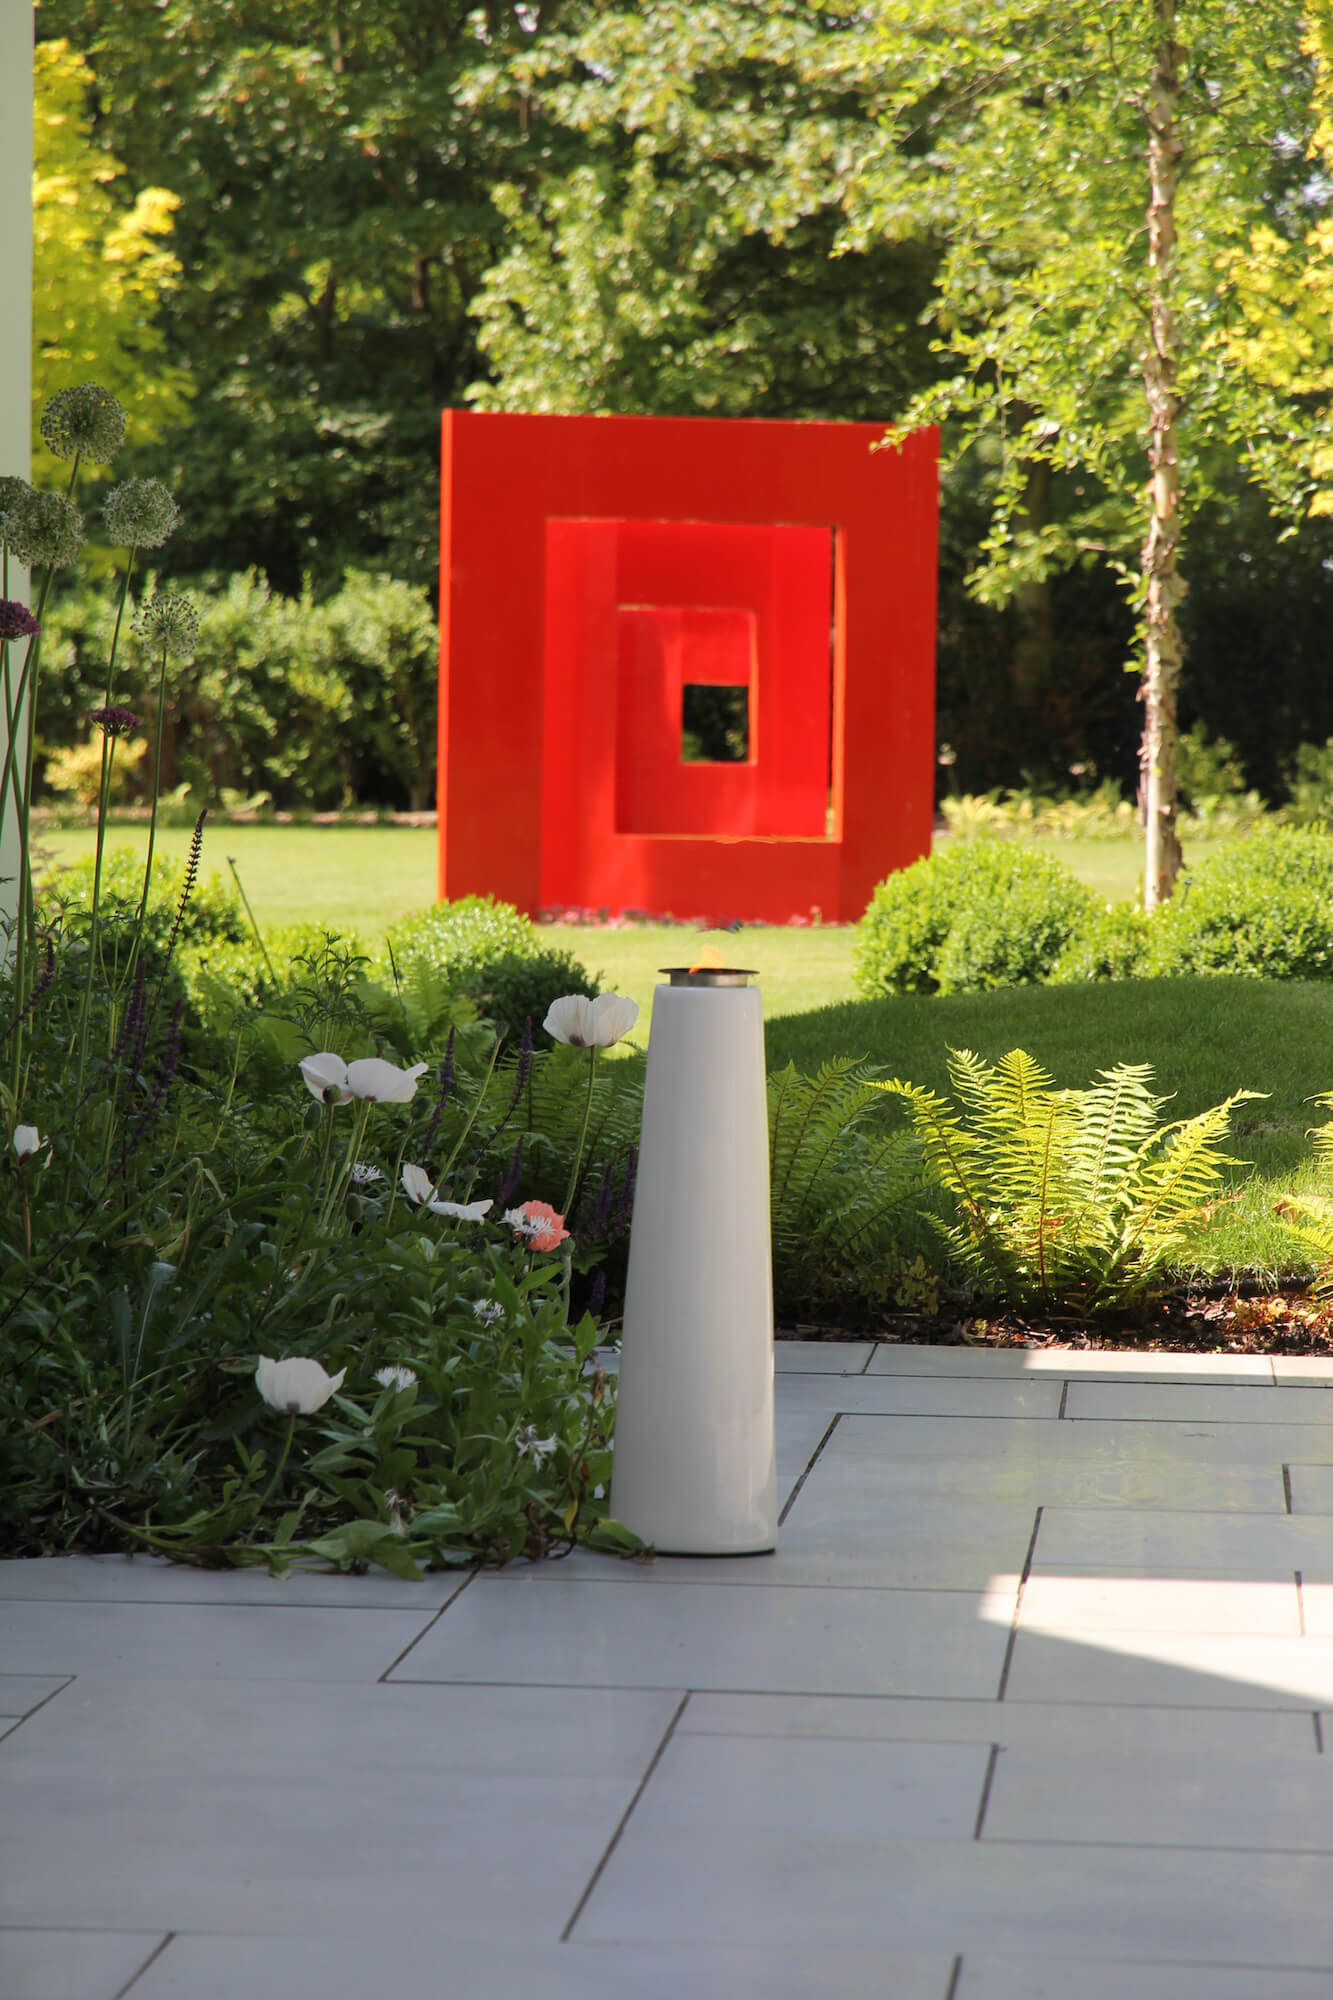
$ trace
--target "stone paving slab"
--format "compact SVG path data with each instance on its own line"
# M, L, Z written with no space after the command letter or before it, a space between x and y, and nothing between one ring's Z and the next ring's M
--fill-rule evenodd
M108 2000L127 1987L166 1941L165 1936L124 1930L90 1931L24 1927L0 1927L0 2000Z
M437 1942L407 1932L367 1941L302 1938L265 1939L177 1935L132 1989L132 2000L367 2000L367 1996L466 1996L466 2000L669 2000L859 2000L950 2000L956 1962L950 1953L861 1952L839 1949L814 1953L753 1948L574 1944L518 1951L501 1936L488 1941L452 1940L444 1953ZM1290 2000L1306 2000L1293 1989Z
M463 1991L477 2000L749 2000L1311 2000L1333 1991L1333 1538L1333 1369L1235 1358L803 1343L778 1354L778 1441L787 1514L776 1556L625 1563L581 1552L567 1562L427 1580L199 1572L112 1558L0 1564L0 2000L280 2000Z

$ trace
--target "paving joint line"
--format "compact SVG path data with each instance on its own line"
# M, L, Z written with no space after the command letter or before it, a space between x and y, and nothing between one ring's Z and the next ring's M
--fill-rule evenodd
M1303 1572L1298 1568L1294 1573L1298 1609L1299 1631L1301 1637L1309 1636L1307 1628L1303 1598Z
M1071 1385L1071 1378L1065 1377L1062 1383L1061 1395L1056 1419L1062 1421L1068 1420L1066 1414L1068 1397Z
M650 1761L560 1936L561 1944L568 1941L598 1884L635 1810L662 1758L690 1699L691 1691L687 1689L680 1699Z
M1040 1504L1036 1509L1034 1524L1018 1586L1008 1639L995 1700L1002 1702L1006 1697L1008 1680L1018 1633L1019 1621L1026 1585L1030 1576L1044 1509Z
M971 1839L975 1842L981 1840L984 1822L988 1807L1001 1746L993 1741L989 1747L989 1754L976 1818Z
M1325 1754L1324 1738L1321 1712L1317 1709L1312 1712L1312 1722L1317 1754L1321 1755Z
M178 1934L174 1931L168 1931L126 1982L111 1996L111 2000L124 2000L141 1978L162 1955Z
M956 2000L963 1969L963 1954L956 1954L953 1961L948 1985L943 2000Z
M835 1412L831 1418L813 1453L799 1477L778 1516L779 1528L785 1522L806 1481L826 1446L844 1412Z
M1289 1516L1293 1514L1293 1501L1290 1465L1284 1462L1281 1467L1285 1507L1285 1511Z
M474 1581L480 1572L480 1565L473 1568L456 1590L451 1593L437 1609L434 1614L377 1679L378 1684L389 1684L389 1678L415 1647L439 1621L445 1613Z
M7 1741L42 1709L53 1700L77 1679L77 1675L68 1675L61 1680L59 1685L31 1707L14 1719L9 1727L0 1732L0 1742Z

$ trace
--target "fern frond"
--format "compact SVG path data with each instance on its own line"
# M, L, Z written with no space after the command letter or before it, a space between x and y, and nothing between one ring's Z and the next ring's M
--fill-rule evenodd
M1321 1301L1333 1296L1333 1199L1316 1194L1288 1194L1275 1204L1275 1212L1284 1231L1296 1241L1316 1253L1320 1261L1311 1283L1312 1294Z
M871 1080L878 1073L866 1059L837 1058L823 1064L813 1078L798 1075L792 1062L769 1079L769 1105L772 1199L775 1210L782 1210L791 1202L802 1207L819 1175L856 1126L882 1102Z
M1157 1123L1164 1100L1151 1091L1152 1072L1147 1065L1123 1065L1099 1073L1099 1081L1087 1090L1056 1089L1046 1071L1022 1050L1014 1050L992 1067L968 1051L949 1051L950 1078L964 1108L962 1116L934 1093L899 1081L883 1086L906 1098L928 1165L958 1205L955 1221L940 1228L954 1256L1017 1303L1034 1294L1048 1305L1063 1300L1083 1308L1118 1303L1147 1288L1216 1195L1217 1181L1232 1161L1222 1148L1236 1104L1262 1094L1242 1090L1211 1110L1163 1129Z
M1316 1163L1323 1168L1333 1168L1333 1120L1307 1133L1312 1140L1312 1149ZM1310 1101L1324 1109L1333 1109L1333 1092L1316 1094Z
M1140 1145L1120 1198L1123 1256L1156 1267L1186 1240L1186 1226L1210 1200L1224 1167L1240 1164L1222 1150L1234 1106L1267 1095L1243 1089L1211 1109L1167 1128Z
M1098 1072L1103 1082L1077 1094L1077 1111L1070 1146L1070 1167L1086 1201L1096 1209L1107 1202L1139 1152L1157 1130L1158 1116L1167 1099L1153 1095L1149 1087L1154 1072L1149 1064L1124 1065Z

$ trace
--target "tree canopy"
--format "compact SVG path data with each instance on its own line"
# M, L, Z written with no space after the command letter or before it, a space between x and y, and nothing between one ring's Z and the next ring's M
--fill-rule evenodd
M35 51L34 186L34 375L43 395L95 378L124 405L138 436L151 442L185 418L188 374L168 360L161 312L181 273L170 243L179 198L162 186L142 186L127 200L121 198L126 173L116 157L91 145L93 75L84 58L63 40L42 42ZM56 468L33 423L34 478L49 483Z

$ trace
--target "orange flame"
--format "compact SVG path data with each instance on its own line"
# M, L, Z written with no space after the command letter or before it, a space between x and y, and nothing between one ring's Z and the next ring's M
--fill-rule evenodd
M687 971L691 974L698 971L708 969L720 969L724 967L725 960L721 953L711 946L706 946L697 962L688 966Z

